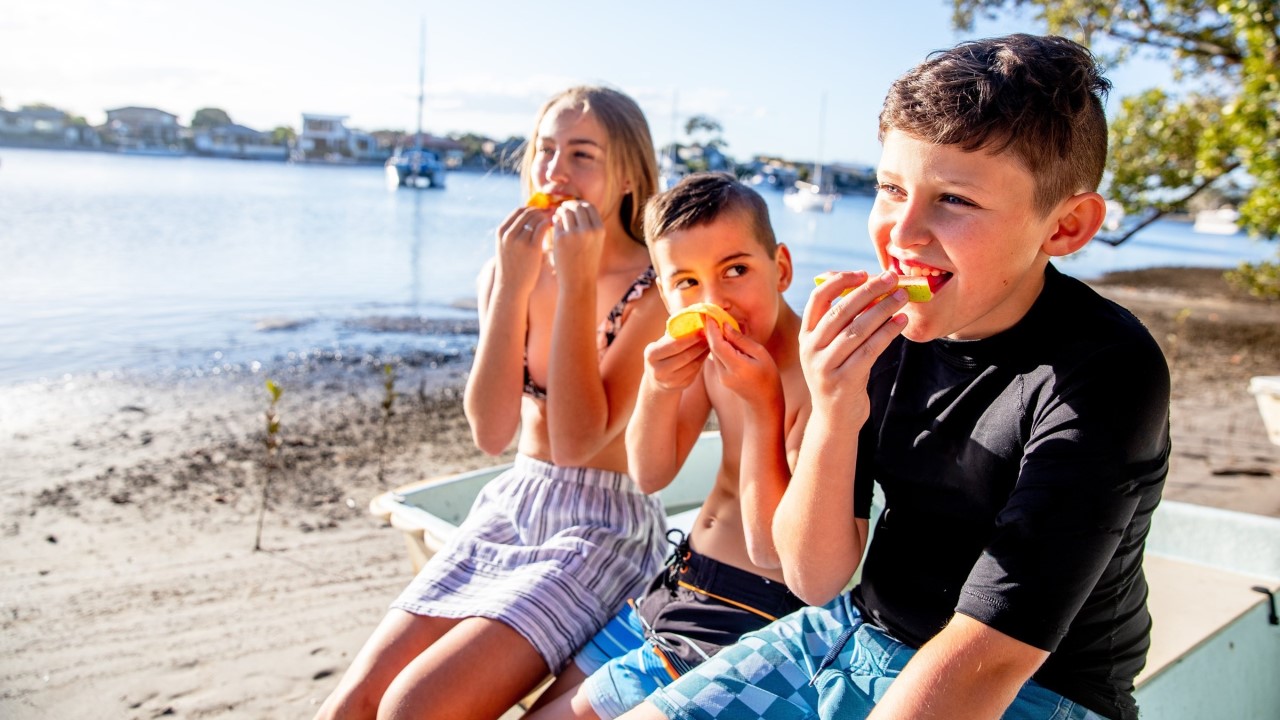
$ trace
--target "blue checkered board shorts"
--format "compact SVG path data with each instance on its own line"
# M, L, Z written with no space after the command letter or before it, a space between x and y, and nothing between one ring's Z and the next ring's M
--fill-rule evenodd
M823 607L806 607L760 630L744 635L740 642L725 649L669 685L654 691L646 700L674 720L734 720L738 719L799 720L867 717L916 651L863 620L847 592ZM1004 720L1104 720L1101 716L1029 680L1003 716Z

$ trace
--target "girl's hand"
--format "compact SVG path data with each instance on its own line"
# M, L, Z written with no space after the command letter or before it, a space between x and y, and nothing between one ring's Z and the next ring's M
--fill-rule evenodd
M896 276L888 271L870 279L865 271L837 273L813 290L805 307L799 339L802 370L810 390L815 416L821 412L832 418L864 418L869 411L868 383L870 371L876 359L905 326L906 318L897 312L906 304L906 291L896 289ZM840 293L849 288L855 288L842 298ZM881 302L875 299L890 292Z
M781 385L776 365L766 348L751 338L730 327L725 327L716 322L709 322L705 330L711 361L718 366L718 381L749 404L755 401L771 402L780 397ZM775 390L776 395L768 391Z
M542 269L542 239L550 229L551 217L547 211L524 207L513 210L497 231L496 267L498 276L503 283L514 283L527 297L531 292Z
M692 385L697 378L708 355L708 344L697 334L675 339L665 334L645 348L644 357L647 380L657 389L667 392L680 392Z
M571 200L563 203L554 213L552 225L552 258L558 277L569 275L579 277L589 277L594 282L599 270L599 263L603 248L605 233L604 224L596 208L583 200Z

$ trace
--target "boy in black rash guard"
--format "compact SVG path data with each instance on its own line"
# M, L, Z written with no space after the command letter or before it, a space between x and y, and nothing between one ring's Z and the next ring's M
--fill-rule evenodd
M774 517L774 536L787 585L814 605L753 633L649 698L631 717L726 718L1137 718L1132 682L1144 663L1151 625L1142 562L1144 541L1167 474L1169 376L1161 350L1134 316L1049 264L1081 248L1099 230L1105 203L1096 192L1107 152L1102 96L1109 87L1087 49L1062 38L1015 35L966 43L933 55L893 84L879 118L883 152L869 230L885 273L838 272L811 293L800 335L802 363L813 406L791 483ZM866 547L873 482L881 485L885 499L858 586L843 593ZM934 300L908 304L895 274L928 276Z

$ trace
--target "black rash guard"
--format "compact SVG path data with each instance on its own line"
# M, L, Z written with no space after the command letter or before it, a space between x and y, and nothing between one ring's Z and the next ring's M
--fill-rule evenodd
M873 480L882 486L885 501L853 600L867 619L913 647L924 645L957 611L1021 641L1052 653L1034 678L1043 685L1107 717L1128 720L1138 717L1132 682L1145 663L1151 625L1142 562L1144 544L1169 466L1169 372L1159 347L1135 316L1049 265L1044 289L1025 317L1011 329L983 340L913 343L900 337L879 359L870 378L871 414L859 437L855 515L869 516Z

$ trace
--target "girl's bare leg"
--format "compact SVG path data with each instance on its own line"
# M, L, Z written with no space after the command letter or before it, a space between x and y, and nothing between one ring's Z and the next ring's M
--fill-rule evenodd
M457 624L458 620L420 616L392 608L383 619L363 646L335 689L326 700L316 715L316 720L335 718L372 719L377 717L378 708L384 693L399 673L415 658Z
M499 621L485 618L468 618L460 621L426 650L412 659L387 687L378 710L378 720L485 718L489 720L497 718L527 695L550 671L541 656L525 638L509 626Z

